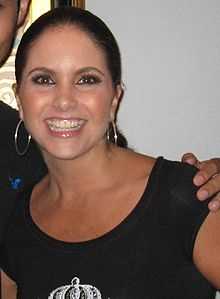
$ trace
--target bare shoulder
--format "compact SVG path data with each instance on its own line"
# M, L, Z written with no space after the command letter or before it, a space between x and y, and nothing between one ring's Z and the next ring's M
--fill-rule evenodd
M17 295L17 288L15 282L8 277L2 270L1 273L1 298L4 299L15 299L17 298L16 293Z
M220 211L213 213L209 213L207 217L201 227L197 235L194 248L193 255L194 262L197 267L202 274L218 289L220 288L220 253L219 255L220 249L220 236L219 232L220 226Z
M145 178L149 176L152 170L157 159L153 157L138 153L134 151L126 149L127 150L121 149L119 149L117 154L120 159L120 167L128 174L130 173L133 177L138 176L136 177L141 177Z

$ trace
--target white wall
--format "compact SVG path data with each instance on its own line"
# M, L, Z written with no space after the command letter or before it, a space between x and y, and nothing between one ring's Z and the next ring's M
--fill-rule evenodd
M127 87L126 92L119 115L120 126L128 138L130 145L143 152L157 156L161 155L173 159L179 159L182 153L186 151L194 151L202 160L211 156L220 156L220 136L219 132L220 118L220 0L144 0L134 1L114 0L110 1L104 0L86 0L86 8L99 15L110 26L118 41L122 52L123 62L123 79Z

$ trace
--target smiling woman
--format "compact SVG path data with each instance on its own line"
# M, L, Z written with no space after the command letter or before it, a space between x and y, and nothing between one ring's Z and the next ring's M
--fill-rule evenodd
M15 88L20 116L28 132L34 139L43 155L48 171L44 178L34 186L29 187L17 195L4 236L4 243L1 249L2 289L5 293L2 299L17 298L27 299L34 298L54 299L59 298L115 299L132 298L183 298L214 299L216 288L220 288L220 237L219 233L220 219L219 212L210 214L207 207L195 199L197 189L191 181L197 169L185 164L167 160L161 157L157 159L131 150L118 147L117 138L113 142L108 138L111 123L116 128L116 114L123 92L120 50L112 32L102 20L87 10L71 7L62 7L51 10L33 22L23 35L17 51L15 64L16 74L16 84ZM134 113L129 119L132 124L139 116ZM6 296L10 291L14 297ZM155 121L159 120L155 112ZM36 168L30 167L34 173Z

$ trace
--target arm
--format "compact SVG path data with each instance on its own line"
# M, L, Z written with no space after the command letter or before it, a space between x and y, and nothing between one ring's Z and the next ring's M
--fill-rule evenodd
M195 155L191 153L186 153L188 154L184 154L182 158L182 162L187 162L185 163L191 164L197 167L199 170L195 176L194 177L193 181L196 186L200 187L197 193L197 198L200 200L205 200L213 196L213 197L209 204L209 209L212 211L216 211L220 209L220 158L215 158L208 160L200 162Z
M202 225L197 235L194 247L193 254L193 259L195 264L201 273L218 289L220 289L220 241L219 226L220 228L220 211L214 213L209 213L209 214Z
M16 293L17 295L17 290L15 282L10 279L2 270L1 273L1 296L0 298L3 299L15 299L17 298Z

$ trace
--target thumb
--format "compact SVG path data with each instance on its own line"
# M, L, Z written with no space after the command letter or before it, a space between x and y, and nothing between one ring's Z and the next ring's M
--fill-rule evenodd
M187 153L183 154L183 155L181 159L182 162L187 163L191 165L193 165L197 167L199 167L200 162L199 161L196 156L192 153Z

